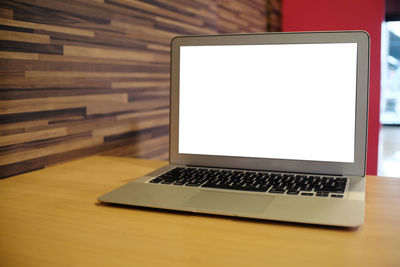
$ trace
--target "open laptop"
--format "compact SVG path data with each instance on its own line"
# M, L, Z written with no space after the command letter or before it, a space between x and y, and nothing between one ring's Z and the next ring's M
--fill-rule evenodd
M353 227L363 223L364 217L369 66L369 35L362 31L345 31L341 32L312 32L245 34L175 37L171 44L170 164L99 197L100 201L114 203L174 210L304 223Z

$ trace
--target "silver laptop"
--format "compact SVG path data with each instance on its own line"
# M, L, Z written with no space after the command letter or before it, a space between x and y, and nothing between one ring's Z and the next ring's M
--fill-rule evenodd
M171 44L170 164L99 197L102 202L193 212L303 223L352 227L362 225L364 218L368 96L369 64L369 35L362 31L334 32L270 33L175 37Z

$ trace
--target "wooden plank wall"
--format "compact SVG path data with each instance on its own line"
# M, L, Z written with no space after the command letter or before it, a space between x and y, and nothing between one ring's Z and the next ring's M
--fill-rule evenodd
M40 168L74 158L101 152L112 155L117 155L164 159L168 158L169 94L169 44L172 36L188 34L206 34L236 32L260 32L268 30L279 30L279 0L141 0L1 0L0 5L0 178Z

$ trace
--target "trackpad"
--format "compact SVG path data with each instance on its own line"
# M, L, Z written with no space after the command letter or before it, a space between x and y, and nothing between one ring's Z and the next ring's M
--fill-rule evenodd
M252 214L257 213L263 213L273 199L275 198L271 196L255 195L239 193L219 192L211 191L200 191L188 199L183 203L183 206L186 207L197 209L200 211L212 211L227 212L237 214L248 213Z

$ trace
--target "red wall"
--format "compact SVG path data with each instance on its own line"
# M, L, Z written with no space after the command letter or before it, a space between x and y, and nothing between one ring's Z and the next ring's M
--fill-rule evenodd
M376 175L377 171L378 145L380 122L379 124L380 84L380 58L381 24L384 19L384 0L282 0L282 31L307 31L330 30L365 30L371 35L370 81L369 119L368 132L367 174Z

